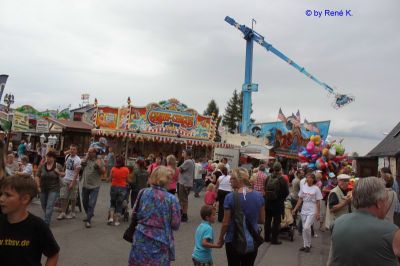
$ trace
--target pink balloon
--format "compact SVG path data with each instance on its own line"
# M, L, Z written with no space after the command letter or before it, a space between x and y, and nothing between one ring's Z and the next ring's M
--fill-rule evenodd
M315 146L314 142L310 141L309 141L306 147L306 149L309 153L313 153Z

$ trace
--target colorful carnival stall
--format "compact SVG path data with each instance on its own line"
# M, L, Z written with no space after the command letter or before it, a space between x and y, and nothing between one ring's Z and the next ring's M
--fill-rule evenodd
M264 137L270 148L271 146L271 155L277 158L284 163L284 167L287 172L293 167L295 168L299 165L307 166L308 168L319 171L324 177L328 177L331 173L335 175L342 173L350 174L354 171L351 166L351 161L345 153L345 149L342 144L342 140L336 140L328 135L330 125L330 121L312 122L308 122L306 118L302 124L300 121L300 112L298 111L296 115L293 114L287 117L283 114L282 110L279 110L278 118L280 121L269 123L255 124L252 128L252 133L259 137Z
M191 148L194 152L194 157L212 157L212 152L214 147L229 147L232 145L217 143L214 142L216 127L216 122L215 117L200 115L196 110L189 108L184 104L175 99L164 101L157 103L151 103L144 107L131 106L129 98L128 105L123 107L97 106L93 116L94 128L91 132L96 136L102 136L107 138L109 146L113 146L118 153L124 153L126 157L133 157L142 156L146 157L150 154L158 155L160 153L164 155L173 154L179 156L182 150L186 148Z

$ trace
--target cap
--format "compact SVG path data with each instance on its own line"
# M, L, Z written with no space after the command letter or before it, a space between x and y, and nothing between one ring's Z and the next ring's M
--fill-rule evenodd
M273 165L273 170L276 171L280 171L282 168L281 164L279 162L275 162Z
M336 175L332 172L330 172L329 175L330 178L334 178L335 176Z
M351 177L349 175L345 174L341 174L337 176L337 179L340 180L350 179Z

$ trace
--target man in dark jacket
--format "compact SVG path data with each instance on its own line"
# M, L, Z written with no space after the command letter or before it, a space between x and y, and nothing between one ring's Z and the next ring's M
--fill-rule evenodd
M289 193L289 189L287 183L282 176L282 167L280 163L276 162L273 166L273 173L267 180L265 186L265 207L266 211L265 234L265 241L275 245L283 244L278 240L278 236L280 228L281 217L284 212L284 202Z

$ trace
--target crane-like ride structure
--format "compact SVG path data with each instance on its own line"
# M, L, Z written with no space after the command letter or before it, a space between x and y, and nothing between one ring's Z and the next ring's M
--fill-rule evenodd
M238 23L232 18L226 15L225 21L236 28L243 33L244 37L243 37L246 41L245 79L242 88L243 96L242 121L240 129L241 133L249 133L250 127L251 101L251 94L258 91L258 84L252 84L253 43L254 41L280 58L311 79L324 88L328 93L334 97L333 107L337 109L354 101L354 97L352 96L338 93L330 86L323 82L322 82L308 72L302 67L286 56L269 43L265 41L264 37L252 29L244 25Z

